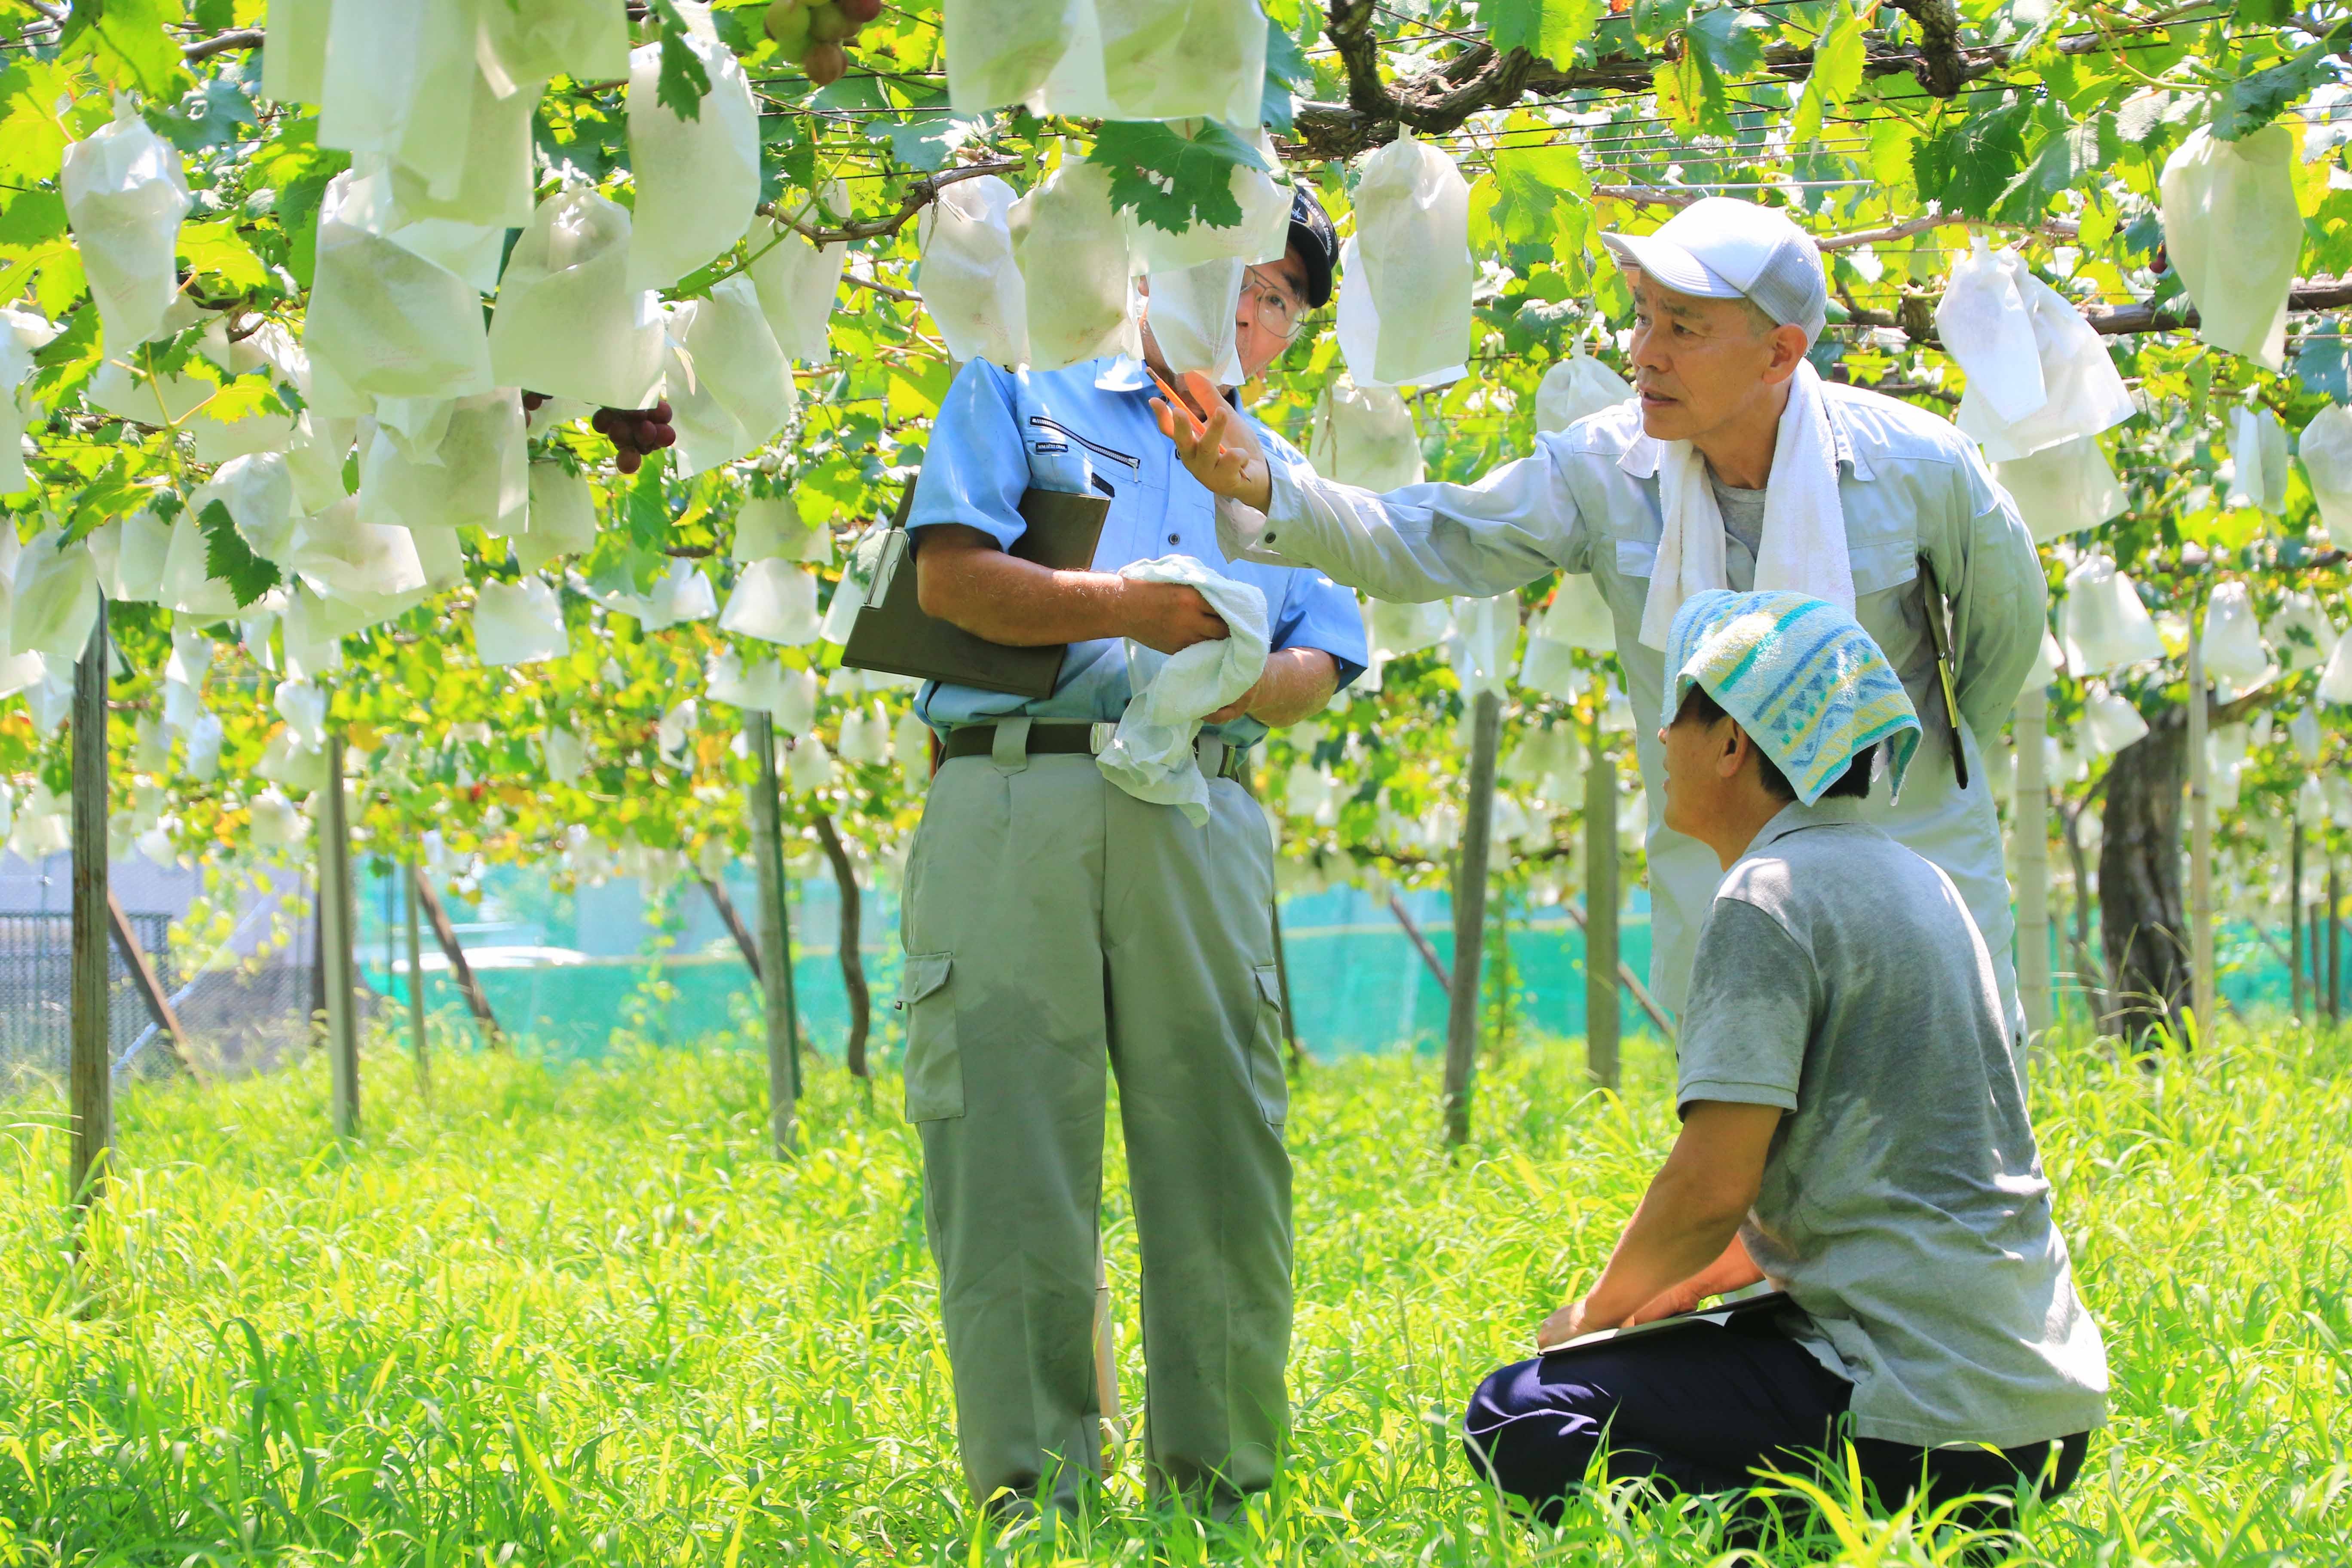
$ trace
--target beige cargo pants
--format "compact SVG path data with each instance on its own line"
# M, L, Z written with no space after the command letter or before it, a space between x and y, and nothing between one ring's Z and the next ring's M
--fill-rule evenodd
M977 1499L1034 1498L1049 1474L1056 1502L1075 1505L1078 1476L1099 1467L1098 1398L1091 1344L1108 1069L1117 1073L1141 1268L1146 1451L1153 1481L1219 1511L1271 1483L1288 1418L1284 1376L1291 1322L1290 1170L1280 1131L1287 1102L1270 917L1271 837L1260 809L1237 783L1213 780L1211 820L1196 829L1176 808L1138 802L1108 783L1087 755L1027 755L1001 740L995 755L949 760L937 773L908 864L903 907L906 1110L923 1140L928 1234L939 1268L962 1463Z

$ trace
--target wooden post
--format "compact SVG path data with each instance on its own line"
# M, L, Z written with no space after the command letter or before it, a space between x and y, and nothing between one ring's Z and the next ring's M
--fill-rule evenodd
M412 868L410 876L419 901L457 985L471 1012L484 1032L487 1047L494 1050L503 1048L503 1037L488 999L467 961L439 898L421 868Z
M2188 652L2188 710L2187 741L2190 826L2189 893L2191 1002L2198 1044L2209 1043L2215 1025L2216 984L2211 876L2213 823L2211 807L2209 740L2210 701L2202 644L2202 620L2206 610L2201 601L2193 605Z
M1467 1142L1479 1026L1480 978L1483 957L1493 797L1501 716L1499 694L1484 690L1472 700L1473 730L1463 823L1453 896L1454 942L1444 1087L1444 1133L1449 1146Z
M813 813L814 826L834 872L839 891L838 959L849 1008L849 1031L845 1049L845 1064L852 1076L863 1079L870 1077L866 1058L871 1012L870 992L863 969L861 945L861 894L854 867L829 814L820 811Z
M2021 693L2015 707L2011 729L2016 752L2011 817L2016 889L2018 945L2017 970L2020 998L2025 1014L2029 1042L2039 1039L2053 1026L2053 970L2050 938L2049 802L2045 767L2047 692L2037 686Z
M2290 985L2292 1015L2299 1019L2305 1018L2304 981L2305 944L2305 914L2302 895L2304 878L2304 837L2298 802L2292 810L2290 837L2290 884L2288 904L2290 929Z
M413 1054L420 1094L429 1106L431 1100L431 1078L421 963L421 941L417 868L411 867L402 879L406 942L407 983Z
M163 990L149 957L110 887L106 900L111 935L157 1029L162 1032L163 1052L183 1070L202 1081L204 1076L189 1050L186 1037L169 996Z
M1621 955L1617 963L1619 985L1631 994L1664 1038L1671 1042L1675 1036L1673 1021ZM1561 905L1572 922L1589 938L1589 916L1570 902Z
M2326 974L2326 1014L2331 1026L2340 1023L2342 1016L2342 893L2338 870L2331 850L2328 862L2326 889L2326 936L2327 946Z
M343 767L345 741L338 730L327 734L325 801L320 822L321 863L320 880L321 950L320 961L326 991L327 1042L331 1055L332 1113L336 1134L342 1138L356 1137L360 1129L360 1089L353 946L354 906Z
M107 699L110 656L106 604L101 595L95 622L76 669L71 721L71 902L68 1194L76 1207L85 1206L104 1192L113 1138L110 1023Z
M751 804L752 847L761 902L759 935L767 1049L772 1146L779 1158L790 1154L796 1143L796 1110L800 1078L790 958L781 835L781 802L772 718L766 712L752 710L746 713L746 734L758 763Z
M1112 1470L1113 1450L1119 1438L1121 1427L1121 1407L1116 1356L1116 1341L1110 1310L1110 1296L1105 1259L1098 1242L1094 1323L1094 1346L1102 1455L1101 1472L1107 1476Z
M1594 1084L1615 1091L1620 1083L1620 1025L1617 977L1619 967L1619 865L1616 774L1600 723L1607 692L1596 682L1594 719L1588 731L1585 813L1587 878L1586 904L1587 985L1586 990L1588 1076Z

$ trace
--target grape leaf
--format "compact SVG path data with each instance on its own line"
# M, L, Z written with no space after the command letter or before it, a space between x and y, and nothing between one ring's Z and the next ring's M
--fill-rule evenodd
M1171 123L1157 121L1106 121L1100 126L1091 161L1103 167L1108 176L1115 207L1134 211L1140 220L1174 234L1194 226L1232 226L1241 222L1241 208L1230 187L1234 167L1265 168L1258 150L1219 121L1202 120L1191 136L1182 135Z
M1489 40L1498 51L1522 47L1537 58L1564 66L1573 61L1576 51L1609 11L1607 0L1480 0L1479 14L1489 28Z
M2326 38L2279 65L2242 77L2231 84L2218 108L2213 123L2213 135L2223 141L2236 141L2271 123L2292 103L2306 96L2317 84L2333 79L2329 60L2340 26Z
M1312 84L1313 71L1298 41L1269 16L1260 121L1278 132L1290 132L1295 124L1295 92Z
M198 514L198 525L205 543L205 568L207 575L227 584L239 608L252 605L283 580L277 565L257 555L237 530L226 504L217 500L209 502Z
M88 58L100 78L115 85L136 88L155 101L171 101L186 76L178 45L165 30L165 23L184 20L181 5L162 0L76 0L66 18L58 41L58 58L68 60Z
M1847 0L1840 0L1815 48L1812 66L1796 110L1790 134L1791 142L1801 145L1817 139L1826 110L1844 103L1861 86L1866 61L1865 35L1868 19L1856 16Z
M1937 135L1919 141L1912 150L1913 173L1920 199L1940 201L1947 211L1987 218L2024 163L2023 128L2032 106L2021 100L1966 118Z
M660 50L656 100L684 121L698 121L702 99L711 91L711 82L704 64L693 47L689 30L674 0L652 0L652 10L659 24Z

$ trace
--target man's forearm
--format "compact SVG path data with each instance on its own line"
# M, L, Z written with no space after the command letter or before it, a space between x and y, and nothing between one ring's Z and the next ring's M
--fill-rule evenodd
M1585 1299L1584 1330L1613 1328L1654 1298L1717 1263L1737 1237L1745 1210L1731 1210L1702 1194L1686 1191L1683 1174L1670 1165L1654 1179L1621 1237L1601 1277Z
M1271 728L1284 728L1324 709L1338 688L1338 663L1328 652L1311 648L1289 648L1270 655L1246 714Z
M1131 618L1125 600L1129 581L1114 574L1054 570L997 550L918 552L919 595L927 611L984 640L1007 647L1038 647L1127 636Z

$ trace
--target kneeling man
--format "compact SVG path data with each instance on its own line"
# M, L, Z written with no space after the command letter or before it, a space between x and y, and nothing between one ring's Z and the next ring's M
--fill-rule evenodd
M1860 625L1829 603L1795 594L1710 592L1688 599L1671 626L1664 744L1666 826L1712 847L1726 873L1704 921L1679 1047L1679 1135L1590 1292L1544 1321L1540 1347L1687 1310L1710 1297L1766 1280L1789 1293L1789 1308L1544 1352L1488 1376L1465 1417L1471 1460L1499 1487L1553 1518L1605 1444L1605 1474L1651 1478L1672 1491L1734 1491L1759 1468L1796 1469L1852 1442L1863 1477L1885 1506L2035 1485L2048 1498L2070 1486L2105 1405L2106 1367L2099 1331L2075 1295L1987 948L1949 877L1860 817L1876 751L1886 750L1888 787L1898 789L1921 729L1900 679Z

